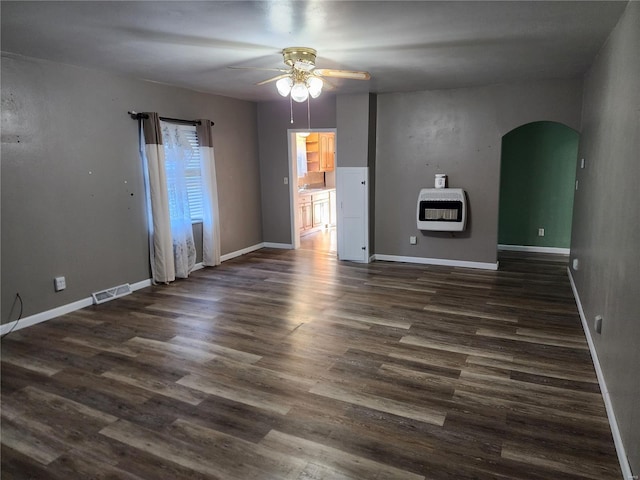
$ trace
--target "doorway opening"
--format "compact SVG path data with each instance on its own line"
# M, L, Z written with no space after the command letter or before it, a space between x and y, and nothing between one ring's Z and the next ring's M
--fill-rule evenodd
M336 161L336 129L291 130L288 133L289 155L289 183L291 212L292 244L294 249L305 249L337 255Z
M568 126L551 121L540 121L526 124L512 130L503 136L502 141L498 234L498 250L508 250L569 255L579 134Z

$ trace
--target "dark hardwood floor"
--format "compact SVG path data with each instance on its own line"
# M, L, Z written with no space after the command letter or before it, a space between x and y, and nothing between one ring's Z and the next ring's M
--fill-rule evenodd
M330 248L330 232L321 235L303 239L303 248L296 251L265 249L231 260L217 268L200 270L169 286L156 286L10 334L2 342L2 479L303 479L307 480L390 479L617 479L622 478L596 377L568 281L564 256L501 254L499 272L380 262L364 265L338 262Z

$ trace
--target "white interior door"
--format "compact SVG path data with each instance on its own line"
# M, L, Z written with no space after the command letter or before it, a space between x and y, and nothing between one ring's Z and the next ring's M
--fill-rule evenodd
M337 174L336 181L337 185L338 255L339 260L345 260L361 262L368 262L369 257L368 238L368 167L342 167L336 169Z

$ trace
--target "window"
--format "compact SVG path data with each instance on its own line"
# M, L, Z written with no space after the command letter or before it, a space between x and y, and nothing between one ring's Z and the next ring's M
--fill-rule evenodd
M165 122L161 122L162 126L163 140L166 158L166 163L169 192L170 212L177 212L179 208L177 192L181 191L176 184L183 181L186 191L191 221L195 223L203 221L203 191L201 162L201 155L195 126L189 125L178 125ZM173 170L178 169L182 170L183 176Z
M203 194L202 175L200 150L195 126L183 127L185 131L185 135L191 147L189 159L185 172L185 179L186 183L189 207L192 221L202 221L203 217Z

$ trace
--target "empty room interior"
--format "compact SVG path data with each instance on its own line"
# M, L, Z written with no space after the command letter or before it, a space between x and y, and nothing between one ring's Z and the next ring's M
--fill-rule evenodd
M1 478L6 479L75 479L536 480L637 479L640 474L640 200L640 1L63 1L1 1Z

